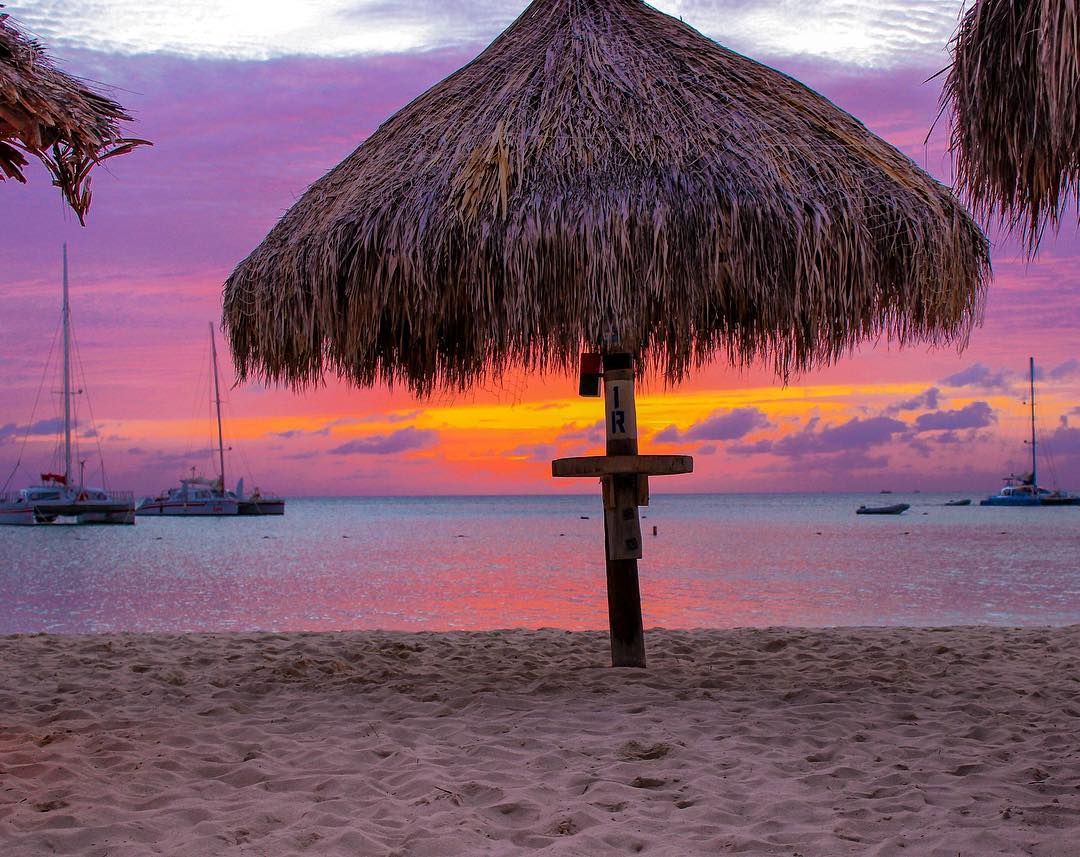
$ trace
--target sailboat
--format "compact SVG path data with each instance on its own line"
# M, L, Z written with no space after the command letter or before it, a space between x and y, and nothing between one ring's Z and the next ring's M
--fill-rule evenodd
M209 326L213 370L214 396L216 411L218 475L214 480L196 476L193 468L191 477L180 480L180 485L162 492L156 496L143 499L136 508L136 514L144 516L189 516L216 517L264 515L284 515L285 500L273 494L262 494L256 487L250 495L245 494L243 478L239 480L235 491L225 490L225 464L219 377L214 329L211 322Z
M1053 506L1080 505L1080 496L1044 488L1038 485L1036 424L1035 415L1035 366L1034 357L1030 357L1030 392L1031 468L1030 473L1019 476L1011 475L1005 478L1005 484L999 493L980 501L981 506Z
M39 484L24 488L15 495L0 494L0 524L29 525L52 523L60 519L71 519L78 524L134 524L134 501L132 493L87 486L81 465L77 479L74 472L72 434L73 428L71 366L71 334L67 245L63 244L63 293L62 316L63 360L64 473L42 472Z

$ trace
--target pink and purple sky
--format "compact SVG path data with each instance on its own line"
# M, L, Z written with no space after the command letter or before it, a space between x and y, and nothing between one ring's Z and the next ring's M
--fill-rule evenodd
M524 8L526 2L339 0L288 5L247 0L161 4L147 0L9 0L8 12L45 42L66 70L107 84L138 120L130 131L156 143L98 171L88 228L80 228L41 169L31 170L30 184L0 183L0 477L16 489L54 463L57 380L41 377L59 319L61 243L70 247L74 322L89 395L78 398L85 427L91 405L97 432L85 432L80 447L93 474L100 443L112 486L147 493L172 484L192 466L211 474L207 322L219 319L222 282L309 184L337 163L393 112L476 54ZM897 350L886 342L869 343L848 359L780 386L768 370L737 371L717 363L673 391L652 383L638 401L643 450L694 453L697 472L657 488L686 491L908 490L993 491L1004 474L1024 467L1026 359L1034 354L1040 366L1040 432L1052 457L1043 463L1045 482L1080 490L1080 281L1080 240L1072 220L1027 264L1016 244L993 230L995 276L984 321L965 350ZM599 403L575 397L576 379L514 377L495 388L449 399L418 401L402 390L354 390L334 381L304 394L250 385L235 387L225 358L230 476L288 494L533 493L596 489L551 480L550 458L599 450ZM924 82L948 62L944 49L959 14L962 0L856 3L851 0L669 0L655 4L720 41L803 80L866 123L943 181L951 180L943 124L925 141L938 112L939 81Z

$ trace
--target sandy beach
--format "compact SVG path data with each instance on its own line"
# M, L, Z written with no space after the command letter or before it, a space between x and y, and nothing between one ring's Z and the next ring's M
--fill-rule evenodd
M0 853L20 857L51 854L106 855L511 855L537 850L560 855L733 853L809 857L840 855L1034 855L1064 857L1080 853L1080 625L1062 629L932 629L650 631L650 670L608 669L606 634L546 630L479 633L383 633L206 635L16 636L0 640Z

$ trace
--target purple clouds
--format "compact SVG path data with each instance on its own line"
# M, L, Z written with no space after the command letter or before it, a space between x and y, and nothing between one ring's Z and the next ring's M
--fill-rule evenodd
M554 439L556 443L583 441L592 444L598 444L604 440L605 423L601 420L590 426L580 427L572 423L565 426L563 431Z
M884 413L891 416L902 412L926 408L936 409L939 405L940 391L938 387L931 387L912 398L895 403L886 408Z
M1065 381L1076 377L1080 377L1080 361L1075 358L1071 358L1047 370L1036 367L1036 378L1041 380L1046 379L1056 381Z
M730 446L731 452L749 454L768 454L790 458L820 455L830 456L839 453L863 453L875 447L895 442L908 441L921 444L916 438L919 433L940 431L952 438L951 432L984 428L997 422L996 414L987 402L977 401L959 409L930 411L919 415L913 424L885 415L862 418L857 417L835 425L822 425L819 417L812 417L803 428L791 434L777 438L765 438L753 443ZM917 401L938 400L938 391L932 388L914 399L891 406L890 411Z
M506 456L512 458L522 458L529 461L542 462L549 462L558 455L556 444L538 443L540 444L522 444L507 451Z
M325 426L319 429L308 431L300 429L295 429L271 433L272 436L284 439L290 439L307 437L326 436L329 434L329 427Z
M987 427L995 423L997 418L993 410L986 401L976 401L962 408L953 410L942 410L921 414L916 420L914 428L917 432L933 431L938 430L951 431L965 429L975 429Z
M861 451L892 441L895 436L905 434L910 427L905 423L885 415L863 419L854 418L838 425L819 428L820 421L818 417L811 418L802 430L778 439L765 439L753 444L733 446L730 451L754 454L766 453L786 457L797 458L809 455Z
M1052 454L1068 458L1080 458L1080 428L1060 426L1052 433L1044 437L1042 441L1044 448L1048 449Z
M0 442L22 436L37 437L56 435L62 432L64 427L63 419L58 417L39 420L29 425L19 425L13 422L0 425ZM90 426L77 430L77 434L82 437L89 438L97 436L97 432Z
M945 378L941 382L944 386L955 387L974 387L986 390L1011 391L1013 384L1010 371L1002 370L993 370L981 363L976 363L971 366Z
M741 439L753 431L773 426L765 413L755 407L746 407L723 411L716 411L705 419L694 424L685 431L681 431L674 425L669 426L654 436L654 441L660 443L674 443L682 441L727 441Z
M1020 373L1007 369L993 369L981 363L976 363L958 372L943 379L941 383L946 386L955 387L970 387L994 392L1013 393L1021 377ZM1036 379L1062 382L1080 378L1080 359L1069 358L1047 369L1036 365ZM1026 369L1023 374L1023 381L1027 380Z
M374 435L349 441L327 451L332 455L382 455L397 454L432 447L438 443L438 432L408 427L383 435Z

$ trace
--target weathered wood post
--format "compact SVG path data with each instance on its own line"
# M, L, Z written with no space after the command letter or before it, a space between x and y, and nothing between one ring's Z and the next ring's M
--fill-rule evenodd
M606 456L561 459L551 462L554 477L599 477L602 484L605 515L605 538L610 639L613 666L646 667L646 661L637 560L642 557L642 543L638 507L649 505L648 477L692 472L693 462L691 456L669 455L638 455L633 356L625 353L605 354L600 362L595 355L583 355L581 395L599 395L599 380L602 373L605 403Z
M642 557L641 533L638 509L639 483L648 484L648 476L629 473L603 477L607 584L611 654L613 666L646 667L646 661L637 560ZM637 456L638 450L633 356L628 354L608 354L603 357L603 376L606 411L606 456Z

